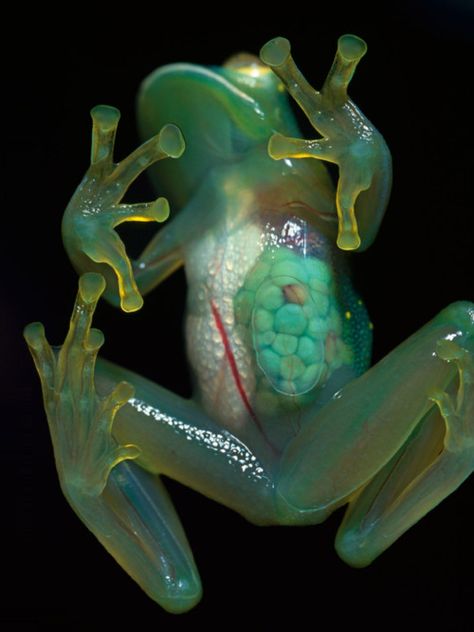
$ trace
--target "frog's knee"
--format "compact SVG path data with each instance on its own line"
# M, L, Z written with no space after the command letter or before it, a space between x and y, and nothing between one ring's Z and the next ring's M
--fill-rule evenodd
M456 331L459 332L469 340L474 339L474 303L469 301L457 301L449 305L438 314L434 320L438 324L452 325L456 327Z
M336 537L335 544L335 548L338 555L341 559L349 565L356 568L362 568L370 565L379 553L370 546L370 540L367 533L353 529L341 531L339 531Z

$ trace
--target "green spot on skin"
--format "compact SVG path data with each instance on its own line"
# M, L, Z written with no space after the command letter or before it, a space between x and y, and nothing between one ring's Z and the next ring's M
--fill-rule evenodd
M274 350L281 356L285 356L295 353L298 343L298 338L294 336L286 334L277 334L272 345Z
M259 332L265 332L273 329L273 315L268 311L264 309L256 309L254 317L254 323L255 329Z
M285 304L277 312L275 316L275 330L280 333L292 334L297 336L302 334L306 328L307 324L307 320L301 307L296 304Z

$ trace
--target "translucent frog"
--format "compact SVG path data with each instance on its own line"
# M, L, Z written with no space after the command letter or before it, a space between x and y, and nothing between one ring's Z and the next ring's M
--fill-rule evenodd
M311 88L294 63L287 39L277 38L264 45L259 58L244 53L230 58L222 67L208 68L182 63L160 68L143 82L138 101L139 124L145 143L117 165L112 159L119 112L110 106L94 107L91 164L62 219L65 247L81 279L67 337L61 348L50 348L40 322L29 325L24 332L39 373L62 491L77 514L119 563L157 603L172 613L190 610L201 598L200 580L186 536L159 476L165 474L237 511L254 524L314 525L343 505L349 505L336 537L336 550L343 560L358 568L369 564L404 532L453 491L471 474L474 468L474 304L455 302L370 369L372 325L348 274L348 251L367 249L377 233L390 193L391 157L383 138L347 95L347 87L366 47L361 39L349 34L340 38L336 58L321 91ZM185 324L188 355L195 382L194 396L188 400L97 356L104 336L90 325L100 295L129 313L141 309L144 295L184 264L189 292ZM170 199L174 212L137 260L131 261L115 227L125 221L167 221ZM121 201L131 182L147 169L161 197L150 203L126 204ZM317 132L315 140L302 140L287 95L300 106ZM323 162L335 163L339 170L336 189Z

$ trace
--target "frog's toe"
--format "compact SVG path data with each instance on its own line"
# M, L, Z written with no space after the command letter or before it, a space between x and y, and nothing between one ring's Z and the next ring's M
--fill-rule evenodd
M446 390L437 390L430 394L430 399L437 405L440 414L446 425L445 448L454 452L469 450L474 451L474 304L460 301L449 306L441 312L440 317L452 320L457 325L455 333L449 333L438 341L436 347L436 355L444 362L455 365L457 372L457 377L448 385Z
M91 165L102 162L104 164L111 164L113 159L113 153L116 133L121 114L119 110L113 106L103 105L97 105L90 112L93 122L91 152Z
M82 248L84 253L94 262L101 265L105 264L114 272L119 295L121 308L127 312L131 312L139 310L143 304L143 300L136 284L132 269L132 265L127 255L124 243L115 231L107 226L96 229L96 237L93 239L88 239L84 240ZM108 283L112 283L113 281L108 274ZM105 266L102 270L107 274Z
M140 174L157 161L168 157L175 158L179 158L184 151L185 147L184 139L180 130L175 124L167 124L161 129L159 133L152 137L140 146L118 164L110 176L111 181L119 187L125 192L131 184Z
M34 322L26 326L24 332L24 337L31 353L37 370L41 380L43 391L45 397L50 393L54 386L54 377L55 361L54 354L46 338L44 327L41 322Z

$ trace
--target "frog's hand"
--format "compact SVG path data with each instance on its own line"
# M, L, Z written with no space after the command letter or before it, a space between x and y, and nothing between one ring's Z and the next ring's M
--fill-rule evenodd
M340 167L336 198L339 227L337 243L340 248L345 250L366 249L375 237L388 201L391 184L391 159L389 150L382 136L348 97L347 88L357 64L366 51L366 44L358 36L346 35L339 39L336 58L321 92L312 88L295 65L290 52L290 43L284 38L277 38L267 43L261 50L261 60L271 67L286 86L289 92L305 113L312 125L323 138L313 140L305 140L274 134L269 141L269 154L273 159L290 158L314 158L335 163Z
M123 311L139 310L143 303L124 244L114 229L118 225L127 221L152 221L163 222L170 214L167 200L161 197L150 203L126 204L120 202L133 181L152 164L165 157L177 158L184 152L184 141L180 131L175 125L165 125L157 135L151 138L118 164L113 163L113 150L120 113L117 109L107 106L96 106L91 112L93 123L91 165L65 211L62 227L64 244L74 266L80 273L94 271L102 273L107 281L106 298L115 304L119 301Z
M107 397L101 397L96 393L94 375L96 357L103 340L102 332L90 328L93 312L105 285L103 277L91 273L81 276L78 295L67 337L59 352L55 353L46 341L42 325L35 322L26 328L25 335L40 376L58 473L64 494L77 514L119 563L151 597L172 613L190 609L201 598L200 582L190 549L178 518L159 479L143 471L134 461L141 453L135 444L120 445L113 436L113 423L117 412L126 405L134 390L127 381L119 383Z

